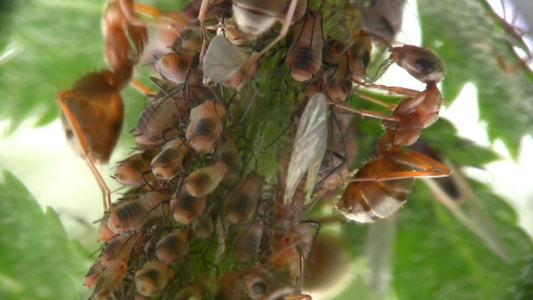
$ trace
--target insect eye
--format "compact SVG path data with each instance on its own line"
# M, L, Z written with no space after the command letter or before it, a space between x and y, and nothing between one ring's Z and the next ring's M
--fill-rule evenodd
M417 69L423 72L431 72L433 69L433 65L430 60L423 58L425 59L419 59L416 61L416 65Z
M264 282L260 281L261 282L257 282L252 285L252 290L255 294L260 295L265 294L267 289L267 288Z

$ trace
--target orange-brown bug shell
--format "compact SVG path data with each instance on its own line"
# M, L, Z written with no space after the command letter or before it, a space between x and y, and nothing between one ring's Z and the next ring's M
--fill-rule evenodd
M161 220L164 216L168 215L168 203L163 203L163 201L168 199L167 196L154 191L152 192L148 192L140 196L139 199L131 201L124 201L117 206L110 215L108 223L109 229L116 234L120 234L139 231L142 227Z
M115 177L119 183L128 186L139 186L145 184L145 179L144 181L142 175L150 170L150 162L159 151L159 148L151 148L153 149L148 149L140 153L133 154L124 160L120 162L115 172Z
M178 97L171 98L162 94L161 94L148 104L142 112L137 124L136 131L136 143L142 146L159 146L165 142L165 137L172 137L177 135L174 125L174 120L179 120L184 117L188 117L188 110L186 101ZM166 132L165 136L162 135Z
M151 161L151 168L154 175L160 179L169 180L175 177L182 171L184 162L189 152L187 147L184 145L180 139L173 139L165 144L162 149L160 153Z
M143 267L135 273L135 285L138 292L145 296L153 296L161 292L165 288L168 283L174 276L174 271L169 266L165 264L160 262L152 261L145 263Z
M190 123L187 128L186 137L193 148L200 153L211 151L220 137L224 129L226 121L226 109L221 105L213 101L209 101L192 109L190 115Z
M186 188L187 192L193 196L197 197L201 196L206 195L214 191L214 190L224 178L225 174L227 171L227 165L222 161L217 161L213 165L199 169L190 174L187 179Z
M336 207L348 219L363 223L370 222L379 218L386 218L395 212L402 206L412 189L414 178L419 177L445 177L450 175L451 171L444 165L424 155L407 150L400 149L392 144L392 133L387 133L382 138L379 145L380 153L378 157L368 162L354 175L353 180L347 187L339 203Z
M176 53L172 52L164 55L156 61L155 66L156 70L165 78L177 84L181 84L185 83L189 69L193 60L193 56L186 53Z
M163 262L169 265L175 263L184 257L188 252L188 229L182 228L176 231L169 234L164 237L157 243L156 248L156 255L158 260Z
M292 42L287 55L287 64L291 75L296 81L301 82L309 80L313 75L317 73L321 66L322 62L322 54L324 46L324 34L322 28L322 16L320 11L309 10L302 21L294 25Z
M196 218L202 214L205 208L206 204L206 196L194 197L187 193L183 192L176 198L173 198L170 203L171 207L171 212L175 220L179 223L186 225L191 224Z
M258 204L263 177L258 175L254 170L245 177L241 179L237 185L228 195L225 202L225 207L229 224L247 221L253 216Z

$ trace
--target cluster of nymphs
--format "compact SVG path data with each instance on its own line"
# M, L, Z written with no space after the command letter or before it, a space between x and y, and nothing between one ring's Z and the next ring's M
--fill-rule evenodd
M105 39L104 57L111 69L86 74L68 91L58 93L58 102L71 137L75 137L93 170L97 173L93 162L107 162L121 128L123 112L120 90L129 83L142 88L142 84L131 79L143 51L153 57L154 83L159 89L158 93L143 89L152 99L140 116L136 130L136 141L139 151L119 163L114 178L130 189L111 205L109 191L98 239L104 242L100 254L86 276L85 282L95 298L144 299L151 297L174 299L310 299L301 291L306 279L314 274L310 269L311 262L318 259L327 270L333 257L314 257L324 240L318 236L318 222L307 221L307 212L325 192L350 182L335 208L348 219L363 223L386 217L397 211L411 191L414 178L447 176L450 172L446 166L426 156L400 147L412 145L419 137L422 130L436 121L443 102L437 83L444 78L444 66L438 56L428 49L410 45L392 46L392 39L401 22L402 1L359 1L343 3L341 8L333 1L285 0L195 0L181 11L163 13L149 6L128 0L110 0L104 12L102 26ZM290 142L284 155L279 155L278 176L263 173L256 167L261 154L247 141L245 118L253 104L249 96L238 97L241 92L260 89L258 77L268 72L262 66L266 58L273 59L283 75L270 74L261 79L270 80L274 92L276 81L297 91L293 99L294 113L285 117L293 124ZM355 114L379 119L385 132L377 143L378 154L347 180L348 166L324 170L339 160L349 161L354 154L353 121ZM371 59L379 68L373 73L382 74L394 63L427 86L423 91L374 84L375 76L370 76ZM389 108L391 113L355 109L344 103L354 95ZM397 104L386 103L357 91L373 89L397 95L403 99ZM384 60L372 52L372 47L388 50L391 55ZM97 174L103 190L108 191L105 181ZM231 101L251 101L240 106ZM264 178L277 178L277 182L269 182ZM279 138L277 142L286 144L287 139ZM280 101L272 98L254 101Z

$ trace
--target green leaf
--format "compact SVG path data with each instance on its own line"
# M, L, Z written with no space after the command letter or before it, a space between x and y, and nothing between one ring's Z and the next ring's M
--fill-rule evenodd
M422 31L423 45L431 48L437 52L444 62L447 68L447 73L442 85L443 95L449 105L455 99L465 84L470 82L476 85L478 92L478 102L481 120L487 122L487 129L490 140L501 139L516 159L521 137L533 131L533 123L530 117L533 113L533 73L526 67L506 73L498 63L498 56L509 66L521 61L514 52L512 46L522 46L515 37L509 35L508 25L503 23L497 18L484 1L463 0L459 1L438 1L420 0L418 5Z
M11 120L9 132L13 132L24 121L29 118L36 118L36 124L45 125L58 117L58 109L55 102L56 93L57 89L68 89L74 80L90 70L95 70L104 66L104 62L102 58L103 40L100 29L100 20L103 1L59 1L29 0L22 4L18 5L10 12L5 25L16 30L6 30L7 35L1 37L10 43L4 47L0 48L0 54L12 49L16 54L0 64L0 73L2 77L0 81L0 96L2 108L0 112L0 120Z
M8 0L0 2L0 36L5 37L10 35L13 30L13 24L12 19L13 13L18 7L20 3L19 1L11 0ZM8 44L9 40L2 38L0 41L0 49L4 49ZM1 64L1 59L0 62Z
M66 233L56 213L48 207L45 214L23 184L7 171L1 171L0 192L2 196L0 203L0 265L0 299L73 299L85 297L86 291L82 286L84 273L88 270L87 255L78 245L68 240Z
M495 152L488 148L477 145L472 141L458 136L457 130L452 123L445 119L440 118L437 122L423 131L419 141L428 144L439 153L439 156L447 158L459 166L467 166L480 167L501 158Z
M495 299L533 299L533 246L529 237L518 227L515 213L504 201L495 195L485 185L470 181L471 186L482 201L485 209L497 229L496 233L502 241L503 247L511 261L506 263L492 252L475 236L455 219L446 208L433 200L426 187L418 182L410 198L399 215L394 258L393 285L398 299Z

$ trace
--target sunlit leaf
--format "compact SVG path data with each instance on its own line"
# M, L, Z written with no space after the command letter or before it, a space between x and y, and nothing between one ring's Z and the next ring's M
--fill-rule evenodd
M454 218L447 209L435 201L430 200L432 197L421 183L417 184L410 198L399 216L395 248L393 279L394 289L399 299L531 299L533 290L533 246L529 237L517 225L516 215L504 201L495 195L485 186L471 181L472 186L477 195L483 201L483 206L497 229L496 233L502 241L504 249L511 260L509 264L505 262L486 247L481 240L474 235Z
M84 296L87 292L82 288L83 278L87 264L87 254L80 249L78 245L70 241L56 213L48 207L45 214L27 189L9 172L4 171L0 174L3 179L0 183L0 193L2 197L0 204L0 244L2 248L0 259L0 298L5 299L73 299Z
M526 66L516 70L505 70L498 64L498 57L507 65L511 65L521 62L513 50L508 30L504 30L504 26L494 15L483 1L462 0L458 1L439 1L419 0L418 5L424 46L434 49L443 60L447 68L447 72L442 87L443 96L447 99L449 104L455 99L465 84L469 82L476 84L478 92L478 101L481 120L486 121L488 134L491 140L500 139L509 147L511 154L516 157L519 148L520 138L525 134L531 133L533 129L533 123L530 117L533 113L533 74Z

